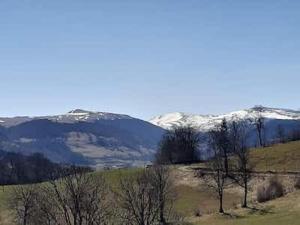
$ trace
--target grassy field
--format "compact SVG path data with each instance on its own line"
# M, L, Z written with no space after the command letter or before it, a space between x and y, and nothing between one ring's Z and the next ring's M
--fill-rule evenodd
M297 191L282 198L263 204L257 205L255 209L242 209L232 210L228 211L228 214L223 216L215 214L209 215L198 219L194 219L193 224L198 225L203 225L207 224L214 225L266 225L270 224L275 225L298 225L300 220L300 192Z
M211 190L206 187L207 186L192 187L185 185L178 185L177 188L178 197L175 203L175 207L176 211L183 215L187 217L193 217L198 210L202 213L212 213L217 211L219 203L215 193ZM239 194L227 193L224 200L224 209L228 210L237 206L241 202Z
M300 140L295 142L291 142L284 144L279 144L271 147L254 149L251 154L252 161L255 167L255 170L260 171L272 171L285 172L300 171Z
M255 205L256 210L251 209L243 210L238 207L241 201L241 197L239 192L232 191L226 193L224 203L226 212L228 212L228 215L222 216L216 213L218 209L218 201L215 197L215 195L206 185L193 183L192 179L196 180L191 173L188 179L185 174L180 174L182 167L178 166L173 168L174 173L177 174L176 179L179 181L187 179L187 182L177 182L176 191L177 189L177 199L174 206L177 212L185 216L190 223L196 225L208 224L215 225L267 225L265 224L279 225L283 224L288 225L293 225L300 224L300 192L294 192L283 198L265 204ZM292 143L282 144L271 147L260 149L254 149L251 153L252 162L255 164L255 169L259 171L278 171L282 172L291 171L298 171L298 163L300 160L300 142L290 142ZM120 178L137 174L141 169L121 169L94 173L96 177L99 174L103 174L113 189L117 188ZM9 186L5 187L0 187L0 225L10 225L11 216L7 208L7 197L12 187ZM199 210L205 215L199 218L195 216L195 212Z

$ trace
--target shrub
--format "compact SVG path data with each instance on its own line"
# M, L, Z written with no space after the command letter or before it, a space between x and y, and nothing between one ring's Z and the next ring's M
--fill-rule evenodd
M298 177L295 182L294 188L295 187L296 189L300 189L300 177Z
M267 185L259 186L257 192L257 201L261 203L281 197L284 195L284 188L282 184L280 183L276 177L270 179Z
M264 202L268 201L267 200L266 194L266 190L265 186L259 186L257 190L257 201L261 203Z
M194 216L197 217L201 217L203 215L201 210L198 208L194 210Z

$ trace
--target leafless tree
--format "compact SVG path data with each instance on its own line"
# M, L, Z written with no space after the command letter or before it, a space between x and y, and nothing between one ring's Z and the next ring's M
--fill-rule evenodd
M110 202L108 188L104 178L100 175L93 175L88 173L83 169L73 167L71 173L66 176L60 176L63 177L55 181L51 181L49 185L44 185L43 190L46 195L42 195L41 202L41 213L48 222L48 224L67 225L98 225L107 224L111 215L109 204ZM49 201L52 204L48 205Z
M217 196L219 200L219 211L220 213L224 213L223 204L224 190L226 185L226 181L228 177L228 176L225 171L224 165L224 161L222 155L215 151L214 152L214 157L210 160L207 163L207 168L209 168L211 172L207 173L203 177L205 180L207 185L213 189L217 195Z
M130 225L152 225L157 223L158 217L158 208L154 196L156 195L155 191L150 182L149 175L147 171L143 171L143 172L133 177L134 176L127 177L122 179L120 183L120 188L121 192L118 195L118 203L121 208L120 216L123 224Z
M120 192L117 194L118 198L118 202L121 208L120 215L122 224L135 225L155 225L159 224L164 225L169 221L172 210L173 202L175 198L173 185L170 172L168 168L163 166L153 166L155 167L143 171L136 176L131 176L123 178L120 183Z
M219 211L220 213L224 213L223 204L224 190L226 186L228 178L228 172L226 172L225 160L224 159L224 154L221 141L223 137L222 138L223 133L219 130L215 130L211 132L210 133L210 139L209 143L210 145L210 149L212 152L211 156L212 155L211 159L207 161L206 165L209 170L210 171L205 174L204 173L203 179L205 179L206 184L214 190L219 200Z
M255 113L255 117L253 119L249 120L254 124L256 131L260 147L264 147L266 146L265 139L265 134L266 136L265 129L265 119L262 114L262 113L264 109L262 106L258 106L254 107Z
M234 168L230 177L234 179L240 186L244 188L244 196L243 203L242 207L247 208L247 199L249 188L249 180L250 182L253 166L250 161L250 154L248 145L249 129L250 131L248 124L245 122L240 121L240 122L233 121L230 126L230 135L231 145L234 150L234 154L235 158Z
M149 178L152 186L154 190L155 198L157 203L158 211L158 218L159 222L161 225L165 225L169 219L173 208L173 203L176 197L176 192L174 187L173 180L170 169L167 166L155 165L153 167L148 170L150 176Z
M222 157L224 161L224 166L225 172L228 176L229 170L229 157L230 149L229 132L227 123L226 119L223 119L221 124L211 131L209 132L210 140L210 146L218 152L219 157Z
M9 199L9 205L10 207L15 213L17 223L21 225L26 225L30 224L35 212L36 196L37 192L36 191L36 185L25 185L23 186L17 186L13 188L12 193Z
M33 220L34 220L33 224L36 225L42 224L47 225L63 225L64 223L62 219L62 214L58 207L57 206L53 192L49 192L51 190L45 187L39 187L39 189L37 193L36 210L34 214Z

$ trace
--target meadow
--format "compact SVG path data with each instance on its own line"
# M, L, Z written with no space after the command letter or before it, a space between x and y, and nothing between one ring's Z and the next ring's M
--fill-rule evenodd
M228 225L263 225L267 224L278 225L282 224L289 225L294 225L299 224L300 218L300 191L296 191L289 193L284 197L262 204L256 202L254 190L250 201L250 207L247 209L240 209L241 197L241 191L236 187L232 187L225 191L224 207L226 212L225 216L217 213L218 205L218 200L214 192L194 175L194 168L201 166L200 164L188 166L175 166L171 168L176 186L177 197L174 206L175 210L184 217L187 224L201 225L206 224L219 225L223 224ZM255 166L255 171L266 172L270 171L283 172L293 172L298 171L298 160L300 157L300 142L291 142L270 147L257 149L253 149L251 153L251 159ZM141 168L134 168L130 169L124 169L94 172L95 180L100 173L106 178L111 188L117 190L120 177L130 176L134 176L142 170ZM5 225L13 225L11 212L8 209L7 201L13 186L0 187L0 224Z

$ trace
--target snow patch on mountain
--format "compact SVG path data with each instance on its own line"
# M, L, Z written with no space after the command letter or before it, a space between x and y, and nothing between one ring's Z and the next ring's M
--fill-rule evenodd
M9 127L18 125L22 123L40 119L47 119L55 122L62 123L88 122L93 122L99 120L108 120L129 119L133 119L133 118L127 115L110 113L102 112L98 112L88 111L80 109L74 109L76 110L72 110L65 114L59 115L49 116L27 117L20 117L4 118L0 118L0 122L2 126Z
M259 114L266 119L289 120L300 120L300 111L291 110L287 109L271 108L265 107L253 107L253 108L231 112L231 113L220 115L198 115L182 113L176 112L163 115L152 118L149 122L153 124L161 127L167 129L171 129L175 127L181 126L185 126L189 125L193 126L200 131L205 132L215 127L216 125L221 123L224 118L229 121L236 120L244 120L251 119L255 118Z

